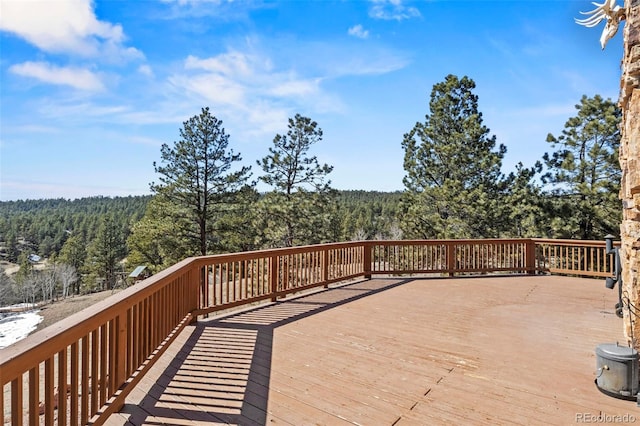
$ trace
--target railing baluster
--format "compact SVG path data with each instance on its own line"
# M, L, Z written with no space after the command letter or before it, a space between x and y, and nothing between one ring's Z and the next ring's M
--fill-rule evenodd
M54 393L55 381L54 360L53 356L45 361L45 377L44 390L45 394L43 411L44 417L44 421L45 425L52 425L54 416Z
M78 425L79 415L78 405L79 397L79 374L78 370L79 366L79 346L77 342L73 342L71 345L70 374L70 425Z
M274 302L277 300L278 272L279 273L277 265L278 261L278 257L272 256L269 263L269 275L270 287L271 301Z
M65 346L58 354L58 364L57 368L58 378L58 390L57 403L58 425L63 426L67 424L67 403L68 387L67 370L68 360L67 349Z
M81 395L80 418L81 424L86 424L89 417L88 411L89 401L89 379L90 381L89 372L89 336L87 335L82 338L81 342Z
M12 425L21 426L23 425L23 406L24 402L23 391L23 375L19 373L18 377L11 382L11 417Z
M147 296L143 301L143 326L142 330L143 344L143 360L146 360L148 358L150 351L150 334L149 332L151 324L150 323L150 315L149 310L150 308L149 303L149 299ZM180 297L180 303L184 303L184 298Z
M29 370L29 424L34 425L39 424L39 369L40 367L39 364L35 367Z
M105 403L107 398L106 394L111 392L107 389L106 382L107 371L108 363L112 363L113 359L110 357L107 361L107 348L111 348L112 343L107 328L107 324L103 324L100 328L100 369L99 373L100 381L100 394L99 405L101 408ZM106 343L109 337L109 344ZM109 328L113 327L110 323Z
M118 376L116 367L118 362L117 357L118 342L117 341L118 334L117 327L117 316L116 318L108 322L108 327L105 326L105 330L108 334L108 351L104 350L105 356L108 356L108 362L102 362L103 374L107 374L102 376L102 385L103 393L101 396L101 407L105 404L106 399L110 398L115 392L118 381Z
M97 410L98 406L98 391L100 379L98 376L98 353L99 349L98 336L98 329L91 332L90 353L90 400L89 417L93 416Z

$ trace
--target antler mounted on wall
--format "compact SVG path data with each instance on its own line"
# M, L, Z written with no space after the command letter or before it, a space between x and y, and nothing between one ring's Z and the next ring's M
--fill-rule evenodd
M590 17L582 19L575 19L576 23L588 27L593 27L599 24L603 20L607 21L600 38L600 43L603 50L608 42L616 33L620 22L625 19L625 9L616 4L616 0L603 0L605 1L601 4L592 1L592 4L597 7L593 10L588 12L579 12L584 15L591 15Z

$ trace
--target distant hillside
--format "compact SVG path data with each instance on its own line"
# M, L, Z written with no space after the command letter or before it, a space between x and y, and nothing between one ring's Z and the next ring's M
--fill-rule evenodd
M25 200L0 202L0 260L16 263L20 253L35 254L43 258L48 258L59 253L64 243L72 233L80 234L88 246L94 238L101 218L108 213L112 214L125 235L128 235L132 225L142 218L151 196L131 196L127 197L91 197L73 200L58 199ZM386 192L354 190L338 191L338 219L341 229L341 239L345 240L384 237L394 234L393 225L396 221L401 192Z
M15 262L20 252L33 253L45 258L58 253L65 241L71 233L80 233L85 241L91 241L95 236L100 219L107 213L112 213L123 229L128 228L143 216L147 204L152 196L131 196L127 197L92 197L73 200L59 199L25 200L0 202L0 259Z

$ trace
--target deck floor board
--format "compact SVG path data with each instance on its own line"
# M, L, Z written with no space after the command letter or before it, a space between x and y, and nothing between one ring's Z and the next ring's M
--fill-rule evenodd
M443 279L376 279L358 282L222 317L201 319L197 325L188 326L130 395L122 411L109 417L107 425L142 424L336 425L343 424L377 425L468 424L488 425L541 424L574 424L579 416L630 415L640 422L640 410L635 403L608 397L595 388L595 348L599 343L623 342L622 321L614 315L617 292L606 289L602 280L552 276L486 277Z

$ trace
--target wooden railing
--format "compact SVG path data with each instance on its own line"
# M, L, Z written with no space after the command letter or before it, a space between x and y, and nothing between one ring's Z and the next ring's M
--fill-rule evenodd
M288 294L353 278L364 276L365 248L367 243L359 242L350 242L290 248L201 257L195 260L196 266L202 270L202 299L201 308L194 314L201 315L241 305L245 305L269 299L273 301Z
M606 254L604 241L533 239L537 248L536 265L536 271L545 272L554 274L584 276L589 277L607 277L613 275L614 263L613 254ZM619 247L619 242L613 245Z
M355 278L377 275L448 275L497 272L504 273L529 273L544 272L588 276L611 276L612 256L606 255L604 242L530 239L491 240L367 241L330 244L190 258L85 310L0 351L0 416L12 425L39 424L53 425L102 424L110 414L120 409L126 396L181 330L199 316L234 307L275 300L288 294Z
M387 241L365 242L366 251L371 253L372 262L370 274L447 274L501 272L520 273L526 272L535 273L535 245L532 240L514 239L486 239L484 240L443 240Z
M199 270L193 268L193 260L185 260L139 285L132 287L0 351L0 382L3 391L0 395L0 413L5 424L55 425L101 423L113 412L120 408L126 395L142 377L181 329L193 319L192 314L198 307Z

